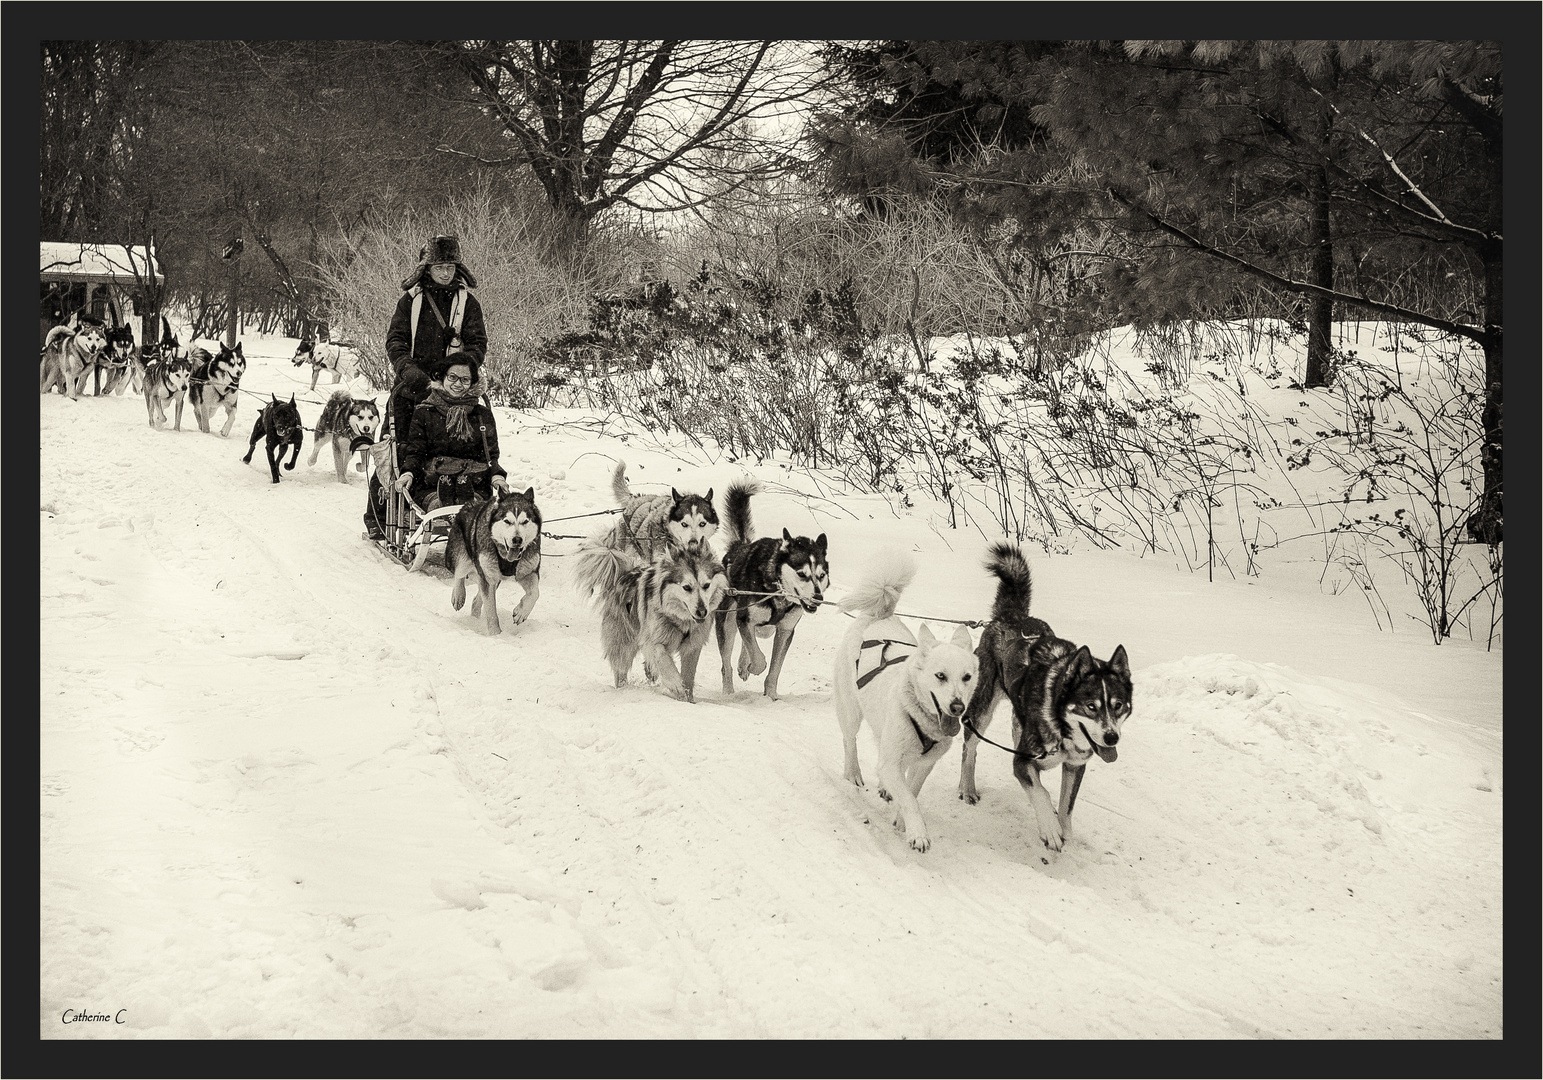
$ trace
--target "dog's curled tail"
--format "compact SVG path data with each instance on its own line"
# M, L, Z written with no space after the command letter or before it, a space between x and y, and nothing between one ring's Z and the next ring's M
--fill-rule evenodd
M618 459L617 463L612 476L612 491L618 505L625 507L630 502L632 495L626 477L626 465L625 461Z
M1029 617L1032 588L1031 572L1020 548L1005 542L999 542L991 546L984 564L985 568L1000 580L992 609L992 618L1011 627L1017 627Z
M578 554L574 575L575 585L597 603L603 602L604 598L612 594L623 577L634 568L635 560L625 551L589 542L582 546Z
M917 561L907 552L889 549L879 553L871 562L869 568L857 585L852 588L839 604L841 610L870 616L876 620L886 619L893 615L902 594L914 578L917 571Z
M724 514L723 527L730 545L740 541L752 540L752 528L749 503L751 496L761 491L760 482L753 480L737 480L729 484L724 493Z

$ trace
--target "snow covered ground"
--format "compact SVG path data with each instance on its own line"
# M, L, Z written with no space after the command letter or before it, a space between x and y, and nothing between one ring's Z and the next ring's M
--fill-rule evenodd
M958 749L951 750L920 796L934 844L926 855L909 850L875 791L844 784L830 667L846 618L830 607L800 624L781 682L783 701L762 698L758 679L725 700L710 645L693 707L634 680L618 691L599 652L597 618L569 586L572 560L550 556L532 620L491 640L450 603L442 565L411 575L360 540L363 478L338 485L328 455L270 484L262 450L241 464L259 400L244 396L231 438L148 428L141 398L41 398L40 1032L43 1038L421 1037L1496 1038L1502 1037L1502 654L1462 640L1435 647L1419 627L1379 633L1361 597L1324 595L1310 567L1215 583L1124 552L1027 553L1036 575L1036 614L1103 657L1123 642L1133 662L1136 706L1115 763L1090 765L1067 849L1046 852L1003 752L981 748L977 807L956 798ZM771 463L753 470L771 489L752 503L758 532L828 533L836 597L883 546L914 550L922 569L900 610L943 618L984 618L993 595L980 534L945 531L877 496L836 495L807 474ZM534 485L548 519L609 509L609 470L625 457L635 491L722 488L743 469L641 438L599 434L582 414L500 412L500 437L511 478ZM287 339L249 337L247 390L299 394L307 424L322 408ZM549 523L552 532L587 533L609 518Z

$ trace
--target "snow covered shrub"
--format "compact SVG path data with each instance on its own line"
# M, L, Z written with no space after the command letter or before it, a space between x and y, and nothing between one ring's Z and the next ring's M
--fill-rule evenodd
M1416 594L1425 623L1437 645L1459 628L1482 631L1492 644L1502 621L1502 548L1468 543L1464 524L1481 502L1484 388L1484 361L1479 349L1430 329L1401 327L1384 351L1395 353L1392 365L1358 356L1354 349L1336 353L1338 409L1318 411L1316 424L1294 439L1289 468L1329 467L1341 474L1335 521L1325 529L1361 541L1346 557L1361 561L1361 587L1371 591L1371 572L1363 557L1367 551L1396 564ZM1401 341L1411 347L1413 361L1407 373L1397 360ZM1474 620L1480 611L1489 619L1487 629Z
M349 327L359 353L361 370L379 390L389 389L394 378L385 351L385 335L405 277L417 263L417 255L427 237L438 234L458 235L464 259L477 280L476 295L483 310L489 339L484 376L495 404L522 406L533 404L542 391L536 358L539 343L583 323L585 304L594 287L563 257L563 244L544 207L495 204L485 186L449 200L442 208L423 212L406 210L343 233L326 244L317 271L332 324ZM591 242L603 246L608 240L601 232Z

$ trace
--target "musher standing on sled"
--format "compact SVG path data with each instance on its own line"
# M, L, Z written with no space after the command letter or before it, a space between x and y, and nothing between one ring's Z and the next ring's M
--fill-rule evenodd
M415 406L426 399L431 390L428 369L452 350L470 355L480 367L486 355L487 337L480 304L470 290L476 286L475 278L462 262L457 237L435 235L420 252L420 263L402 283L403 294L394 311L386 338L387 354L396 376L388 401L391 429L398 448L409 432ZM364 521L369 539L384 540L385 502L387 494L380 482L378 468L369 485Z

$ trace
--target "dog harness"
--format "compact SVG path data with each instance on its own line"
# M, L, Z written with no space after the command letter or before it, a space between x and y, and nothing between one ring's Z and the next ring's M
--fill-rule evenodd
M857 678L856 685L858 689L862 689L884 669L907 660L911 654L908 652L892 658L887 656L887 648L892 645L900 645L915 649L915 643L890 639L871 639L862 642L860 652L873 647L880 647L880 664L871 671ZM938 740L929 737L921 730L914 718L907 716L916 733L924 756L936 745ZM861 667L860 656L856 666Z

